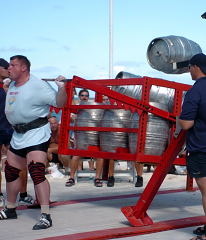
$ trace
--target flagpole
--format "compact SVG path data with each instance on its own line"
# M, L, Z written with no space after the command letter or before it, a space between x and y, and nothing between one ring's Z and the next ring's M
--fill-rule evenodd
M109 78L110 80L113 76L113 0L109 0Z

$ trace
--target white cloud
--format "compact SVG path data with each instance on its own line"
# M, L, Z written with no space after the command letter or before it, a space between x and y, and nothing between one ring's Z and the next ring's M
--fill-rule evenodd
M14 52L15 54L19 53L32 51L32 49L21 48L13 46L9 46L11 47L4 47L0 48L0 52Z

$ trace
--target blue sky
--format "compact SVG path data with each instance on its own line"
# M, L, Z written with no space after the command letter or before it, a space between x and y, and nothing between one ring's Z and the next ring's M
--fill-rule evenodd
M30 60L32 64L31 72L41 78L50 77L55 77L61 74L69 78L75 75L88 79L101 79L108 78L109 70L109 0L20 0L6 1L0 0L1 14L1 34L0 56L8 60L11 55L21 54L27 56ZM147 61L146 54L149 43L155 38L171 35L182 36L192 40L200 45L204 53L206 53L205 37L206 35L206 20L200 17L206 10L206 0L200 0L196 1L192 0L155 1L149 0L113 0L113 60L114 64L113 73L114 78L119 71L125 71L144 76L155 77L192 84L189 74L175 75L165 74L150 67Z

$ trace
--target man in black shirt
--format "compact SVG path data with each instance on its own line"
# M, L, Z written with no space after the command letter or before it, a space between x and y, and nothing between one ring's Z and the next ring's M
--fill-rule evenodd
M8 71L9 63L5 60L1 58L0 59L0 162L2 157L1 155L2 151L2 147L4 146L7 148L9 145L13 131L11 126L7 120L5 114L5 104L6 94L3 88L3 80L8 77ZM5 201L1 188L1 183L2 175L0 170L0 207L4 206Z
M206 55L200 53L192 57L189 64L189 69L192 79L196 81L191 89L186 93L180 117L179 122L182 128L187 131L186 143L187 155L186 159L187 161L187 170L190 176L195 178L197 184L200 190L202 197L202 202L204 211L206 216L206 93L205 95L206 87ZM202 235L191 239L193 240L200 239L206 239L206 224L204 227L200 227L193 231L193 234Z

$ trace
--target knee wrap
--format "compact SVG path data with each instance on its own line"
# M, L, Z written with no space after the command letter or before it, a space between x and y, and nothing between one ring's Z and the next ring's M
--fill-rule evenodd
M14 180L18 179L19 175L19 173L21 170L14 167L10 165L9 164L6 160L5 165L5 176L6 180L8 183L11 182L16 181Z
M43 163L39 162L34 163L33 161L28 165L28 169L31 177L34 183L34 185L36 185L46 180L45 175L45 165Z

